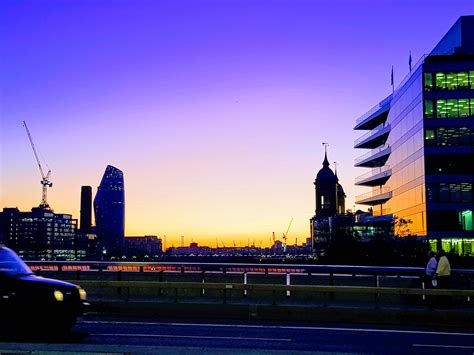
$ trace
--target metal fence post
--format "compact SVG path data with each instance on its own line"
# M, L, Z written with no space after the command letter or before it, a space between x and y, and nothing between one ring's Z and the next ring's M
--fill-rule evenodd
M375 288L379 288L379 277L376 273L374 276L374 286ZM375 307L378 307L379 295L378 293L375 293L374 296Z
M334 286L334 274L331 272L329 276L329 282L330 286ZM332 302L334 299L334 292L330 292L329 297Z
M290 273L287 273L286 276L286 285L289 286L290 286L291 283L290 278ZM291 293L288 289L286 292L286 297L289 298L291 294Z
M244 272L243 275L243 284L246 285L247 285L247 272ZM247 297L248 292L246 288L245 288L243 292L243 296L246 297Z
M204 284L205 282L205 271L202 271L200 275L201 277L201 283ZM201 290L201 296L204 296L205 294L205 290L203 287Z

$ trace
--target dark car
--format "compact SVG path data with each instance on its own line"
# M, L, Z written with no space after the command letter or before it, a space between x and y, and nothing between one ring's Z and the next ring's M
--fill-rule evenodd
M22 330L32 328L40 332L45 329L57 331L67 331L75 324L77 316L86 312L89 306L85 290L76 285L58 280L44 278L34 275L27 265L10 249L0 245L0 328L5 329L20 326Z

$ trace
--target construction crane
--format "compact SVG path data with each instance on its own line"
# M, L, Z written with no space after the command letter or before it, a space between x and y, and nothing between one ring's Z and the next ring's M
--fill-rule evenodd
M288 227L286 231L283 235L282 238L284 241L284 245L286 248L287 240L287 236L291 226L293 219L292 217L289 223Z
M50 210L52 209L47 202L47 188L53 185L50 179L51 174L51 170L49 168L46 175L45 175L34 144L29 130L25 121L22 122L25 128L35 157L41 174L42 179L40 182L42 186L42 200L39 206L39 208Z

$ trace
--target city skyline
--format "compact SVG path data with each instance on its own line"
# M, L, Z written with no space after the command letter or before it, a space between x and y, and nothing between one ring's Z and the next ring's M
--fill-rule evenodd
M69 2L53 1L17 3L7 1L0 16L2 33L7 33L1 55L2 105L0 138L1 184L0 195L1 207L18 207L25 212L41 202L40 177L22 122L27 121L43 162L50 165L54 187L48 191L48 202L55 211L79 217L81 185L91 185L95 196L104 167L114 165L123 171L126 189L125 235L167 235L167 246L180 245L181 235L202 245L214 245L216 237L228 244L255 239L269 245L274 231L278 240L294 217L287 242L302 241L310 234L309 221L314 211L314 179L325 157L321 142L329 142L328 157L334 170L333 161L338 161L338 176L347 194L346 208L353 208L354 196L366 190L354 187L354 177L362 173L354 167L354 119L391 92L390 75L393 64L396 86L408 72L408 60L410 51L414 63L433 48L459 16L472 14L469 1L453 1L447 9L440 1L361 3L355 2L258 1L254 3L205 1L183 2L119 1L115 8L96 2Z

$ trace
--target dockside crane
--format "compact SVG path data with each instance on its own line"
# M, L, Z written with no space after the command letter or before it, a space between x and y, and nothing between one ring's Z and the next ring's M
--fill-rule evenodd
M25 127L31 146L37 163L41 174L42 179L40 182L42 186L42 200L39 206L39 208L50 210L52 209L47 202L47 188L52 186L53 184L50 179L51 174L51 170L49 169L45 176L37 151L33 142L32 137L25 121L23 121L23 126Z
M292 217L289 223L288 227L286 231L283 235L282 238L284 242L284 247L286 250L287 240L287 236L290 229L291 225L293 221L293 219Z

